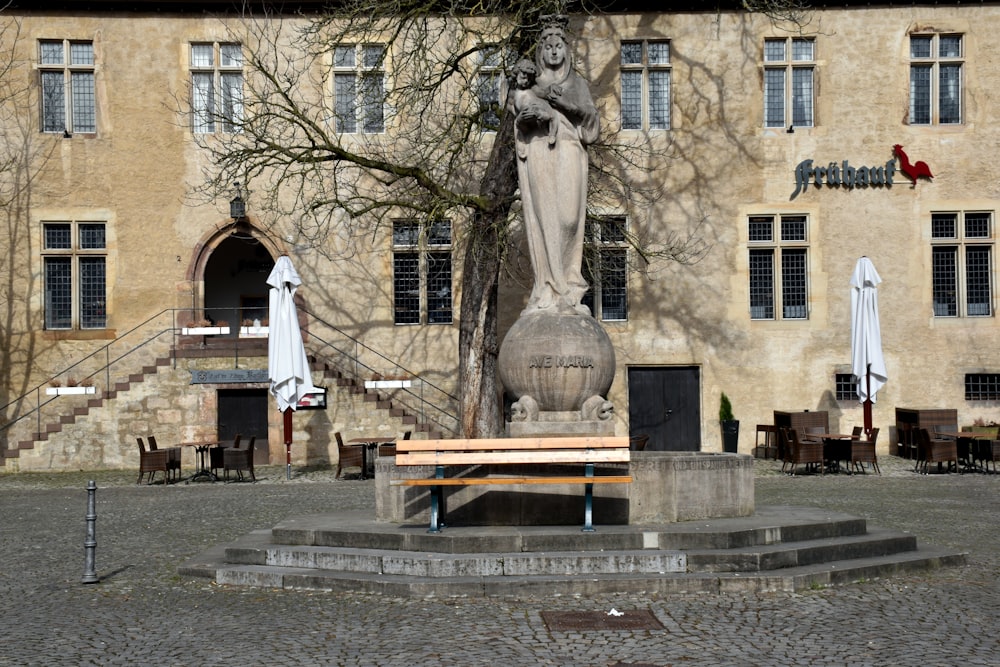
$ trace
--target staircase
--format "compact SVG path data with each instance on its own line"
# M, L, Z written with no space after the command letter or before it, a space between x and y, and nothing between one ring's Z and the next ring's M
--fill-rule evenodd
M49 446L59 446L57 441L64 428L87 418L93 411L114 405L114 401L165 369L172 373L176 359L193 358L203 359L232 357L235 349L232 339L221 339L204 342L200 336L194 341L179 336L179 342L167 349L150 364L142 366L138 372L130 373L122 380L113 381L110 387L92 396L61 396L44 402L44 412L38 411L32 419L36 422L25 428L26 421L20 424L22 435L4 450L0 450L0 471L6 467L8 460L19 458L21 452L49 442ZM311 357L314 372L319 373L340 391L364 395L364 401L373 411L383 411L387 417L400 419L404 426L410 427L416 437L439 438L443 434L437 424L423 421L376 390L369 390L360 382L343 374L321 360ZM239 342L238 354L240 358L263 357L266 366L267 347L266 339Z
M424 525L399 525L373 521L369 512L344 512L289 519L267 530L256 531L231 544L215 547L179 567L181 575L209 578L220 584L274 588L367 592L398 596L539 596L612 593L702 593L789 591L852 583L922 569L963 565L966 554L932 547L918 547L914 535L869 526L862 518L815 508L762 507L752 517L689 522L654 526L599 526L596 533L582 533L578 527L516 526L455 526L430 535Z

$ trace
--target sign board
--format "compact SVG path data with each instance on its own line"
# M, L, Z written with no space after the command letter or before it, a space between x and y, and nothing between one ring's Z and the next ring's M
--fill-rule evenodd
M327 405L326 396L326 388L322 387L316 387L317 391L313 393L306 394L296 405L296 410L306 410L315 409L317 410L326 409Z
M228 369L226 370L193 370L191 384L216 383L222 384L227 383L268 383L268 373L267 369Z

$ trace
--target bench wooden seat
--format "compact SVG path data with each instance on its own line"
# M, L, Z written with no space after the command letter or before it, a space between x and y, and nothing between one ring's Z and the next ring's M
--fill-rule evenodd
M429 478L389 480L392 486L428 486L431 491L431 512L429 532L438 533L444 526L445 509L443 487L451 486L540 484L585 484L585 518L583 530L592 533L593 484L631 483L631 475L595 475L595 465L610 463L629 463L629 437L607 437L589 436L581 437L466 439L397 441L395 462L397 466L435 466L435 477ZM567 465L584 464L583 475L524 475L497 477L445 477L445 466L492 465Z

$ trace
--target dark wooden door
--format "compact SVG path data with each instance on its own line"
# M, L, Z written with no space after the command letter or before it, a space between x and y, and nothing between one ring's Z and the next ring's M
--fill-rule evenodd
M700 369L696 366L675 367L634 367L628 369L629 421L630 436L646 434L650 439L645 449L667 451L701 451L700 386Z
M254 465L268 465L268 425L267 414L268 398L266 389L220 389L217 394L218 400L218 436L221 442L230 441L239 433L244 440L256 435L254 449Z

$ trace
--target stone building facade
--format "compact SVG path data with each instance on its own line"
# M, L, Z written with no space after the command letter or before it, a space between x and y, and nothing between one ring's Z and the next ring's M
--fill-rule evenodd
M959 424L1000 419L996 247L1000 183L986 159L1000 137L993 125L1000 67L988 38L1000 25L997 3L897 3L881 6L850 2L816 9L799 31L737 9L656 11L573 18L577 68L589 82L609 136L645 145L662 158L654 171L633 176L654 181L664 196L643 206L593 204L607 222L595 308L615 346L618 371L610 393L618 435L651 433L654 449L722 450L717 414L720 394L726 392L743 427L739 451L751 451L754 424L774 422L773 411L827 411L832 431L861 424L861 406L850 394L850 277L857 258L867 255L879 271L883 343L890 377L873 410L882 454L891 451L895 408L955 408ZM153 432L162 443L231 437L234 420L258 423L261 461L284 461L280 418L258 374L267 362L261 343L235 335L239 325L261 319L266 309L266 272L279 255L290 255L304 281L300 292L317 384L328 385L327 408L296 415L293 462L320 463L337 459L332 433L376 435L426 428L446 436L455 426L461 220L431 246L409 243L405 232L380 229L350 247L336 234L322 254L300 244L292 225L264 225L254 210L254 192L241 192L248 214L234 223L227 200L202 200L192 194L212 165L197 143L199 82L212 81L221 105L241 70L231 51L233 18L205 12L204 3L18 2L1 16L11 66L3 72L4 236L3 465L9 470L134 466L136 437ZM705 243L698 262L640 262L615 233L618 223L650 242L693 233ZM501 289L501 336L526 302L527 258L516 253ZM229 335L203 335L184 331L202 319L229 322ZM50 395L52 379L64 387L85 380L95 394ZM406 270L417 294L412 320L402 312ZM365 381L400 377L410 384L361 390ZM450 271L429 276L425 267L443 260Z

